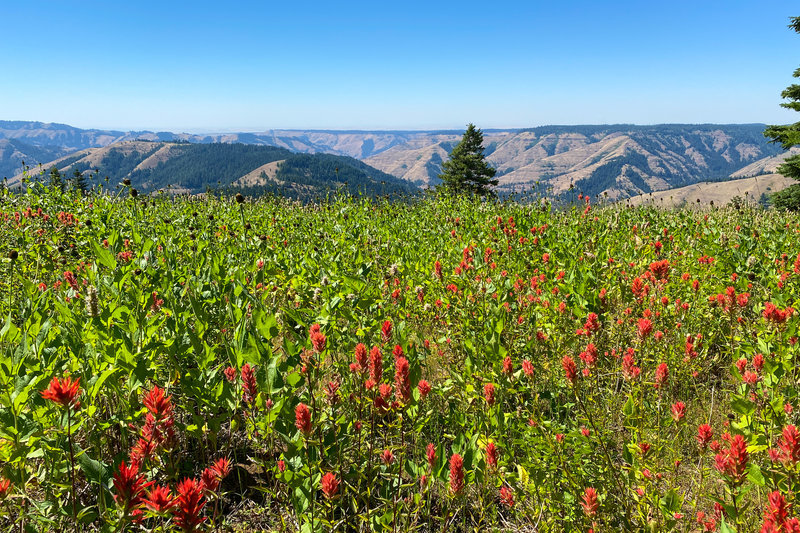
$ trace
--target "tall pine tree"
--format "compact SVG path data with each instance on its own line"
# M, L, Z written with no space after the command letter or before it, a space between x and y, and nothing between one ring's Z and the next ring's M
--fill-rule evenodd
M800 145L800 122L788 125L772 125L767 127L764 134L770 141L780 143L785 150ZM771 200L776 207L790 209L796 211L800 211L800 183L792 186L771 196ZM787 177L800 180L800 153L787 158L784 163L777 168L777 172ZM792 84L781 93L781 97L790 101L781 104L782 107L800 111L800 85ZM800 34L800 17L791 17L789 28ZM800 78L800 67L793 72L794 78Z
M498 185L498 180L494 179L496 171L485 161L483 149L483 132L470 123L459 144L452 150L449 160L444 163L442 173L438 176L442 181L441 187L446 190L457 193L468 193L482 196L494 195L494 191L489 187Z

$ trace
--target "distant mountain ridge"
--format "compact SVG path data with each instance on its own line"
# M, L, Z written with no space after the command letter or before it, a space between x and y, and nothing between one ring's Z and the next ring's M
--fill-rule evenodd
M783 156L780 147L768 143L763 136L764 124L673 124L642 126L641 125L546 126L528 129L484 129L485 151L488 161L496 168L501 192L521 191L536 187L539 192L552 196L564 195L572 188L590 195L603 194L612 200L709 181L751 176L771 172ZM11 176L20 171L22 159L30 166L48 162L44 156L64 157L76 150L103 147L123 141L140 140L167 142L181 141L198 144L237 143L285 148L298 153L324 153L353 157L381 171L421 187L435 186L442 164L461 137L462 131L373 131L273 130L256 133L193 134L164 132L130 132L81 129L59 124L0 121L0 142L7 141L6 149L0 143L0 176Z
M358 160L343 156L296 153L283 148L232 143L217 143L159 142L138 140L117 142L104 147L80 150L43 165L39 174L29 172L33 179L49 182L49 173L54 167L68 180L76 170L86 177L89 186L103 185L112 188L125 179L141 192L170 191L174 193L202 193L209 189L245 192L252 195L276 194L304 201L340 191L371 196L415 193L417 188L405 181L377 170ZM10 180L11 187L20 184L23 176L19 173Z

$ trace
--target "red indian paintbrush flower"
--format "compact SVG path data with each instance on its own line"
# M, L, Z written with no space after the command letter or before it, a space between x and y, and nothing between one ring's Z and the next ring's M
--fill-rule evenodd
M325 350L327 339L325 335L321 333L321 326L318 324L313 324L309 331L309 336L313 346L315 353L321 353Z
M242 398L244 403L248 406L252 406L258 393L255 373L252 367L247 363L241 368L241 373L243 389L243 394Z
M653 328L653 324L649 319L645 318L638 319L637 330L637 334L640 339L645 339L651 332Z
M503 372L509 377L511 377L513 373L513 363L511 358L507 356L507 357L504 358L503 365Z
M668 378L669 373L667 363L661 363L656 370L654 386L656 389L660 389L666 385Z
M144 503L150 510L160 515L169 512L177 503L175 498L168 487L164 486L157 486L148 492L148 493Z
M321 482L321 488L324 496L328 499L332 499L336 498L339 488L339 481L335 474L328 472L322 477Z
M229 475L231 471L231 465L230 460L226 457L222 457L213 463L210 468L215 471L215 472L221 480Z
M155 385L152 390L146 393L143 398L143 403L148 410L152 413L156 420L162 421L170 417L172 413L171 396L166 396L164 390Z
M454 494L458 494L464 487L464 480L463 459L459 454L455 453L450 457L450 474L449 478L450 486L450 491Z
M395 376L395 391L398 401L407 404L411 398L411 387L409 373L409 363L407 359L401 356L396 359L395 364L396 369Z
M368 365L368 353L367 348L362 342L356 345L355 349L356 369L362 372L366 370Z
M381 382L383 373L382 360L382 354L379 347L375 345L370 352L369 370L370 374L370 379L376 384Z
M533 376L534 370L533 364L528 360L527 359L522 362L522 368L525 375L525 376L529 378Z
M150 487L151 483L146 482L144 476L139 473L139 467L135 464L127 467L124 460L113 478L113 482L116 493L114 497L116 503L121 506L124 512L133 516L141 513L140 508L144 501L145 492Z
M780 457L781 461L787 464L795 465L800 459L800 433L796 427L796 426L790 424L785 427L782 432L782 436L778 444L781 452Z
M622 365L623 375L626 380L633 380L637 379L641 372L641 370L636 364L633 355L632 351L629 350L623 358L622 361Z
M301 403L296 406L295 412L296 420L295 425L302 433L306 435L310 434L311 430L311 414L309 409L307 405Z
M562 358L562 367L564 370L566 379L573 385L575 384L577 377L577 367L574 360L570 356L566 355Z
M588 518L594 518L597 514L599 504L598 503L597 494L596 490L592 487L587 487L584 492L582 499L581 506L583 508L584 512Z
M747 443L742 435L736 435L731 438L727 434L722 438L729 441L729 447L727 450L723 449L715 456L715 466L718 471L726 475L730 478L733 485L737 486L742 483L744 479L748 461Z
M509 508L513 507L515 502L514 501L513 493L508 487L504 486L500 490L500 499L502 504Z
M0 478L0 501L6 498L9 492L11 485L10 480L2 478Z
M800 521L796 518L790 518L791 508L791 504L787 502L782 494L778 491L774 491L768 495L768 503L764 515L764 521L761 529L762 533L792 533L800 531Z
M394 456L393 452L389 449L386 449L382 452L381 457L382 459L385 464L388 465L392 464L394 461Z
M391 338L392 332L392 324L390 320L385 320L382 325L381 332L381 337L384 343L388 342Z
M431 386L428 381L424 380L420 380L418 384L418 389L420 393L420 398L423 399L431 392Z
M679 401L671 406L671 415L674 421L678 422L682 421L685 415L685 411L686 407L684 402Z
M218 488L220 483L220 479L216 472L212 468L207 467L203 471L201 475L201 481L203 485L204 489L210 492L215 492Z
M42 397L69 409L78 409L80 405L77 399L80 393L80 377L73 380L68 376L62 379L53 377L47 389L41 393Z
M498 460L498 448L493 442L489 442L486 447L486 458L487 464L490 470L494 470L497 468Z
M426 456L430 469L433 470L435 464L436 456L436 448L432 443L428 443L426 450Z
M713 431L710 425L706 424L703 424L698 427L698 435L695 437L701 449L701 450L705 450L708 445L713 437Z
M204 486L202 481L194 479L186 478L177 485L177 493L175 515L175 524L187 533L196 531L197 526L204 522L205 518L200 516L206 503L204 497Z
M488 383L484 385L484 397L488 405L490 406L494 405L495 401L495 387L493 383Z
M237 375L237 371L235 367L229 366L224 371L224 375L227 381L231 383L235 382Z

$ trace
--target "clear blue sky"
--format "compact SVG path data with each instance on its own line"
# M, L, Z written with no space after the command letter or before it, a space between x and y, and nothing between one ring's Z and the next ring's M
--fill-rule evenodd
M283 2L32 0L8 0L2 7L3 43L0 50L0 119L62 122L81 127L183 131L257 131L273 128L357 129L399 129L462 128L470 121L483 128L536 126L548 124L752 122L785 123L800 120L799 114L779 108L780 92L793 81L792 72L800 66L800 36L787 28L789 16L800 15L798 2L771 0L729 1L513 1Z

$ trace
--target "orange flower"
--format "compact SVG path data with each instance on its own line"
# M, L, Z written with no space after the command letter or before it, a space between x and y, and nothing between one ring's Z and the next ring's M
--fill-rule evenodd
M336 476L332 472L328 472L322 477L321 482L321 486L324 496L328 499L332 499L336 497L338 492L339 486L339 481Z

